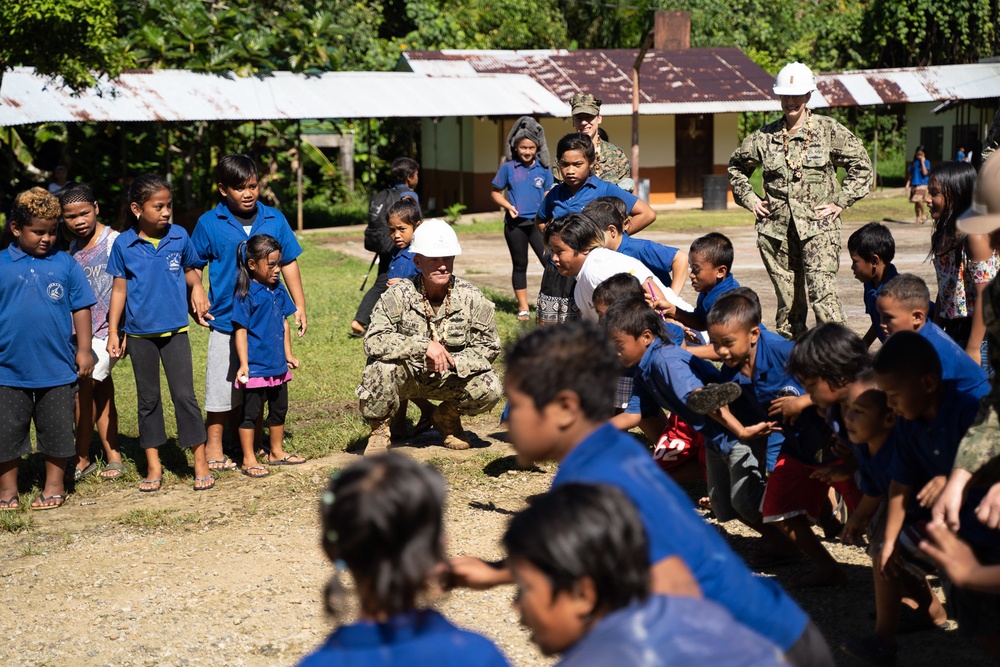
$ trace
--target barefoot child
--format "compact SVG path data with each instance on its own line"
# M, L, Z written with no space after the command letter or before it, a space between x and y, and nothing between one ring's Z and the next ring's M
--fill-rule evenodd
M236 470L236 464L224 456L222 439L225 422L231 415L233 434L237 428L239 391L234 388L238 361L232 337L231 317L233 306L233 296L238 274L235 259L237 246L253 235L267 234L277 239L282 249L282 274L289 293L297 309L295 317L299 337L306 331L306 307L300 271L297 259L302 249L283 214L276 209L258 202L258 175L255 160L245 155L227 155L220 159L216 169L217 188L221 201L217 206L200 217L190 239L200 259L196 274L201 282L204 267L208 265L210 274L209 297L211 309L207 318L210 329L206 366L205 395L207 454L210 470Z
M135 376L140 444L146 455L148 473L138 489L143 492L156 492L162 487L162 468L158 448L167 441L160 390L160 364L166 376L175 410L180 448L191 448L194 460L194 491L210 490L216 482L209 468L205 449L206 431L193 386L192 362L188 331L187 289L191 289L191 301L198 319L204 318L209 306L195 268L200 261L187 233L182 227L170 224L172 201L170 186L164 178L145 173L134 180L129 191L129 207L136 220L133 226L118 237L113 245L107 268L114 280L108 317L109 330L107 348L111 357L121 359L128 350Z
M242 413L239 435L243 456L242 472L252 478L268 476L268 468L256 464L254 445L256 422L262 416L265 401L268 408L268 416L265 422L269 429L270 465L295 465L304 463L306 459L295 454L286 454L282 447L288 402L288 383L291 379L290 369L298 368L299 362L291 352L291 336L287 318L295 313L295 306L280 280L282 250L277 240L267 234L260 234L239 245L237 251L239 267L232 317L235 345L239 361L236 381L243 390Z
M96 301L82 269L70 256L55 249L60 211L59 201L45 190L35 187L16 196L8 225L15 242L0 252L0 384L0 510L18 510L18 474L20 459L31 452L30 427L34 421L37 447L45 459L45 478L40 494L31 504L32 509L46 510L61 507L66 499L64 481L67 459L74 454L73 419L74 395L78 378L88 378L93 368L90 308ZM71 338L74 327L78 338L75 355Z
M448 563L445 556L444 519L445 481L437 471L399 454L388 453L362 460L333 475L321 499L322 547L336 570L323 595L327 612L336 617L343 594L339 576L349 571L358 597L358 621L333 631L323 645L299 662L300 667L325 667L331 665L433 665L443 667L506 667L507 661L493 643L478 634L458 628L426 604L428 600L440 595L448 582Z
M585 321L536 329L517 342L506 355L505 391L510 403L510 436L522 464L553 460L560 463L552 488L575 482L609 484L624 492L638 509L649 543L651 591L656 594L706 597L726 608L739 621L778 644L792 665L833 666L829 650L818 629L773 580L754 577L717 531L702 520L683 491L656 466L645 447L606 422L612 413L611 398L621 369L610 342L594 324ZM456 578L466 585L481 588L514 581L508 567L495 568L471 557L453 561Z
M123 475L124 467L118 445L118 417L115 402L113 379L111 373L117 359L112 359L107 351L108 315L113 278L106 270L111 248L119 233L98 221L99 209L91 187L85 184L74 183L66 186L57 194L61 207L61 216L71 237L69 252L84 270L97 301L91 309L93 338L91 348L97 360L91 378L80 378L77 399L76 442L77 456L73 480L78 481L97 472L99 466L90 459L90 449L95 421L107 462L99 476L103 479L114 479Z
M668 665L725 665L729 667L761 667L785 664L779 647L734 620L726 610L712 601L690 597L655 595L650 593L648 544L640 516L626 495L615 486L569 483L534 498L528 508L515 515L502 539L518 590L514 603L535 644L547 655L562 653L558 667L608 666L623 667L660 667Z

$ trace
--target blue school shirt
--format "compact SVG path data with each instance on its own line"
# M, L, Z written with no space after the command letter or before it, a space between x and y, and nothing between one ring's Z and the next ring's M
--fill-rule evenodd
M437 667L466 667L471 665L489 667L506 667L508 662L496 646L483 636L455 626L433 609L400 613L383 623L361 622L339 628L329 635L323 645L300 662L298 667L408 667L418 665L433 665Z
M857 479L859 489L866 495L874 497L888 496L890 481L889 469L892 463L897 445L897 438L895 430L874 455L871 454L868 445L851 443L857 465L858 474Z
M768 667L785 664L782 651L770 641L736 621L723 607L709 600L677 596L652 595L648 599L617 610L599 620L593 628L564 654L557 667L665 667L669 665L724 665L728 667Z
M889 478L901 484L914 486L919 490L935 476L950 474L959 443L978 413L979 401L975 396L959 390L955 382L943 382L944 395L933 420L929 423L919 420L909 420L898 418L895 427L897 442L889 469Z
M288 369L284 346L284 327L286 318L294 314L296 308L284 286L279 283L274 289L255 281L251 281L247 296L241 299L236 295L231 319L233 326L241 326L247 330L249 376L253 378L283 376L287 373Z
M700 292L697 298L696 304L693 314L703 325L706 321L707 315L718 298L730 291L741 286L736 279L728 272L724 279L718 283L706 292Z
M881 326L881 319L876 305L878 296L886 283L898 275L898 271L892 262L886 266L882 280L878 287L873 287L871 281L867 281L863 283L865 311L870 317L872 325L876 328L878 340L885 343L887 335Z
M134 227L120 234L113 244L106 270L110 275L127 280L127 293L123 331L133 335L146 335L170 332L189 325L187 291L184 272L186 268L200 266L200 259L186 231L180 225L169 224L164 235L156 247L149 241L140 237Z
M958 390L972 394L979 398L985 396L990 390L989 379L984 369L969 356L943 329L933 322L928 321L918 332L930 342L939 356L942 368L942 381L956 381Z
M531 165L526 166L519 160L512 160L502 164L492 182L492 186L500 190L508 189L507 199L517 209L519 217L532 219L536 216L540 205L546 193L553 185L553 176L551 170L542 166L536 158Z
M4 251L0 251L0 331L0 386L35 389L67 385L77 382L76 349L73 343L73 312L96 304L96 298L80 265L66 252L52 251L42 258L24 253L16 244L12 244Z
M387 279L393 279L397 278L404 279L416 276L419 272L414 263L414 253L410 251L409 247L402 249L397 249L393 254L388 270Z
M924 186L928 185L929 179L930 166L929 162L925 158L928 174L923 174L922 172L920 162L919 160L913 160L910 164L909 172L910 176L910 185L914 187Z
M276 209L257 202L257 215L248 234L240 223L232 214L224 202L220 202L217 206L200 217L192 235L192 241L201 261L198 269L211 262L209 273L209 298L211 305L210 314L215 318L209 323L212 330L228 334L232 333L231 317L237 276L236 254L239 244L248 240L251 235L266 234L275 238L281 246L283 267L294 261L303 252L284 215Z
M612 485L625 492L638 510L648 536L651 565L671 556L679 556L691 571L706 598L724 607L735 619L777 644L785 652L801 637L809 618L774 580L754 576L714 527L704 521L680 487L661 471L647 450L628 434L619 431L609 424L604 424L577 445L560 463L551 487L574 482Z
M617 251L625 255L636 259L643 263L664 285L669 287L672 282L672 276L671 267L678 251L676 247L668 246L645 239L637 239L630 237L627 233L623 233L621 242Z
M545 197L538 209L537 218L542 221L546 221L563 217L572 213L579 213L589 203L601 197L612 196L621 199L625 204L627 211L631 211L638 200L636 196L609 182L600 179L591 175L575 194L571 194L565 184L561 183L552 188Z

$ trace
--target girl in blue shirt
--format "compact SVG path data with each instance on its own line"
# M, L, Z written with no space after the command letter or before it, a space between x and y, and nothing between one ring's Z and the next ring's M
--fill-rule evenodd
M586 204L600 197L613 196L622 200L632 216L626 232L633 234L646 227L655 220L656 214L645 202L615 185L599 178L592 173L596 160L596 152L590 137L581 133L573 133L564 136L557 145L557 158L563 181L548 192L539 207L535 221L544 235L544 226L553 219L580 212ZM540 325L561 323L569 318L578 316L573 297L576 281L571 277L561 275L548 257L544 264L544 270L536 310L536 319Z
M928 185L930 166L925 154L924 146L920 145L916 149L913 160L907 168L907 180L905 187L910 191L910 200L914 205L917 224L923 224L926 220L925 211L925 204L928 200Z
M269 235L259 233L237 247L238 274L234 296L232 319L235 347L239 362L236 378L236 387L244 389L239 437L243 453L242 471L249 477L258 478L268 476L269 470L257 463L254 451L255 425L262 412L266 400L267 406L271 465L295 465L305 463L305 457L283 452L284 425L288 406L287 384L292 378L289 369L299 368L299 360L292 355L290 329L286 318L295 314L296 307L280 280L282 264L282 249L278 241Z
M337 571L327 585L324 598L327 611L334 616L342 596L340 571L349 571L359 597L358 622L336 629L321 646L300 663L300 667L363 665L370 667L400 667L412 665L503 667L509 664L497 648L485 637L457 628L437 612L420 603L445 587L448 568L444 547L443 510L446 484L438 471L398 454L388 453L359 461L333 476L321 499L322 547Z
M196 271L201 261L183 227L171 224L172 196L169 184L160 175L144 174L135 179L129 190L129 207L136 220L133 227L119 235L113 245L106 271L114 277L108 319L107 350L112 358L121 359L127 351L131 357L136 389L140 443L146 454L147 474L139 486L141 492L156 492L162 487L162 468L158 448L166 442L159 373L162 362L176 416L178 445L192 450L195 472L194 491L213 489L216 480L209 470L205 447L206 433L201 410L194 392L191 350L187 333L189 326L187 289L191 290L190 303L200 323L204 325L209 303Z

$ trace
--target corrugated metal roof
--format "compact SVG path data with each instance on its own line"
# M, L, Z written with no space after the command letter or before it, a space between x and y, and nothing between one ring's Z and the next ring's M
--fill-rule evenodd
M4 74L0 91L0 126L45 122L76 122L239 120L474 116L566 115L566 104L528 76L520 74L473 75L453 78L431 77L409 72L330 72L315 76L281 71L268 76L245 78L196 73L183 70L149 70L124 72L116 81L103 80L95 87L75 96L58 83L35 74L33 69L18 67Z
M836 107L929 102L972 100L1000 97L1000 63L978 63L911 68L877 69L817 74L817 91L810 102L812 107Z
M631 72L638 50L612 49L608 50L583 50L487 51L475 50L414 51L404 53L400 65L434 78L468 74L469 67L481 74L527 74L564 102L565 109L561 115L569 115L568 101L577 92L589 92L603 100L602 115L631 115ZM774 78L736 48L698 49L651 51L646 54L641 70L640 114L651 115L779 110L780 106L771 91Z

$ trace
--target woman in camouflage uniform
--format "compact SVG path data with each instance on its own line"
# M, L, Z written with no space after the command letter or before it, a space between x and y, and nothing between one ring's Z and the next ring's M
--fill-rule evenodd
M396 412L402 399L425 399L442 401L433 412L432 421L447 448L466 449L470 446L461 425L460 415L474 415L490 410L501 397L501 383L492 365L502 348L494 317L494 305L472 284L453 275L454 257L462 252L455 233L445 221L432 219L424 222L414 233L410 247L420 274L395 284L386 291L375 306L364 340L364 347L369 359L356 393L360 400L360 410L372 429L364 455L382 453L390 443L389 420Z
M841 212L869 193L873 180L871 161L860 140L836 120L814 114L805 107L816 85L810 69L801 63L790 63L779 72L774 88L781 101L784 117L768 124L747 137L731 157L728 170L735 201L755 214L759 252L774 286L777 298L776 331L787 338L795 337L806 330L806 319L810 300L818 323L844 322L844 313L837 294L836 283L841 246ZM764 198L759 197L748 180L758 167L763 167ZM847 174L838 192L837 167L846 168Z

